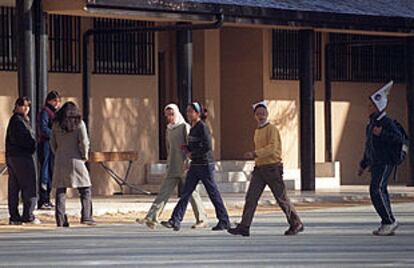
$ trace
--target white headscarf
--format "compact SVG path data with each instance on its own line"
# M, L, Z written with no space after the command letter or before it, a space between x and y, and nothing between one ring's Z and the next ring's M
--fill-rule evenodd
M180 112L178 107L176 104L172 103L165 106L164 111L168 110L166 109L171 109L174 111L175 123L173 124L169 123L167 126L168 129L173 129L186 122L184 118Z
M384 111L387 106L388 102L388 96L393 85L393 81L391 81L385 85L374 93L374 94L370 96L371 101L375 104L379 111L380 112Z
M253 110L256 111L256 108L259 107L264 107L267 111L268 109L268 105L267 101L263 100L264 101L261 101L252 105ZM267 118L266 122L261 123L258 127L261 128L265 126L269 123L268 119Z
M253 110L257 110L255 109L259 106L265 107L263 108L268 109L268 105L267 101L263 100L264 101L261 101L252 105Z

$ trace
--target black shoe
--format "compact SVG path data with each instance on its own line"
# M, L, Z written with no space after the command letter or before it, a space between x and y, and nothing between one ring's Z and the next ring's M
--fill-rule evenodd
M57 225L57 227L62 227L69 228L70 226L69 222L65 222L61 225Z
M50 202L46 202L44 203L39 203L38 205L38 209L41 210L52 210L54 209L54 205Z
M161 224L162 225L167 228L172 229L175 231L179 231L180 229L180 224L177 223L170 219L171 220L166 221L162 221Z
M22 221L18 220L17 221L15 220L9 220L9 225L22 225L23 224Z
M70 227L70 224L69 224L67 215L64 215L64 222L61 224L56 225L59 227L63 227L67 228Z
M232 234L233 235L240 235L245 237L249 237L250 235L249 229L240 227L240 225L239 225L235 228L230 228L228 229L228 233Z
M229 228L231 227L229 222L227 221L219 221L219 223L211 229L214 231L219 231L231 229Z
M298 224L291 226L290 227L284 234L287 235L295 235L299 233L299 232L303 232L304 230L304 226L301 222L300 224Z

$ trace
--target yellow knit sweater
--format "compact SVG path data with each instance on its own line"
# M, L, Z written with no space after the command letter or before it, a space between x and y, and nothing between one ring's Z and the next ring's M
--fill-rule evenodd
M282 147L280 135L278 130L276 126L270 123L265 126L261 128L256 129L254 137L255 151L256 155L255 162L257 166L260 166L272 164L277 164L282 162L281 154L282 152Z

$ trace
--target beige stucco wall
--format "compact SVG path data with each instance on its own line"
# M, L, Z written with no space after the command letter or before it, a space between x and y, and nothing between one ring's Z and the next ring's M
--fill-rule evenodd
M332 136L333 154L334 160L341 162L341 184L369 184L369 173L359 179L356 173L359 161L362 154L364 143L364 133L367 120L366 108L368 96L382 85L377 83L333 82L332 87ZM276 123L281 131L283 146L283 158L286 166L292 168L299 168L300 164L299 101L299 81L289 81L271 80L271 30L264 30L264 65L263 69L264 91L264 98L270 102L270 119ZM316 162L324 162L325 158L324 109L324 87L322 74L322 81L315 81L315 156ZM396 119L407 127L407 110L405 94L405 84L396 84L391 93L388 111L390 116ZM407 160L398 170L398 183L403 184L408 181Z
M300 168L299 115L299 81L279 81L270 79L271 61L271 30L226 27L220 30L194 32L194 59L193 88L194 98L206 104L209 111L209 123L213 132L215 159L241 159L243 153L253 149L253 135L255 124L251 109L251 104L264 98L270 102L270 119L280 128L283 144L283 159L287 168ZM133 166L130 182L136 184L145 183L144 164L158 161L158 112L162 109L158 105L158 76L92 75L91 108L91 138L93 151L115 151L138 150L140 158ZM369 177L358 178L355 174L358 162L362 153L366 120L366 98L381 84L367 83L348 83L336 82L332 84L333 146L334 158L342 163L342 184L368 184ZM0 72L0 136L4 139L4 133L17 93L17 77L15 72ZM72 100L81 105L81 74L64 74L50 73L49 78L49 87L61 91L65 100ZM324 89L322 80L315 83L316 162L324 162ZM159 49L166 51L168 83L167 88L167 99L175 99L175 46L174 33L160 35ZM405 85L397 84L392 91L389 109L390 116L396 118L406 126L406 112ZM92 163L91 168L95 194L111 194L119 188L102 170L98 165ZM406 181L407 170L406 163L399 169L399 182ZM6 180L4 176L0 178L0 198L5 198ZM121 173L125 171L126 163L112 163L111 166ZM4 142L0 142L0 151L4 151Z
M5 152L5 142L6 130L8 122L12 114L12 110L14 106L14 103L18 95L17 90L17 72L0 72L0 140L1 138L0 147L0 152ZM7 197L7 176L0 176L0 199Z
M362 155L364 143L364 133L367 122L367 103L368 97L382 84L368 83L363 84L359 83L333 83L332 88L332 95L333 101L332 105L333 125L333 152L335 159L341 161L342 171L342 184L367 184L369 180L368 174L361 178L355 176L359 161ZM389 102L388 112L389 116L396 119L407 128L407 110L405 94L405 85L401 84L396 84L392 89ZM402 166L398 168L398 183L408 182L407 160ZM389 183L393 183L391 179Z
M139 160L133 166L129 181L134 184L143 184L145 180L145 163L158 161L158 96L156 76L129 76L93 75L91 83L91 151L139 151ZM0 90L0 135L4 141L7 124L16 95L16 73L0 72L1 85ZM81 74L64 74L50 73L49 78L49 88L59 90L64 97L63 101L71 100L81 106L81 87L82 83ZM111 194L119 189L110 177L104 173L101 167L96 164L91 164L91 171L94 194ZM6 176L1 176L0 181L0 198L6 198L7 183ZM114 163L108 164L122 174L126 169L127 163ZM0 142L0 151L4 151L4 142Z
M194 51L193 66L193 99L201 102L208 110L208 118L207 123L210 127L212 135L213 151L215 159L221 159L221 129L220 80L220 30L209 30L207 31L195 31L193 34L193 47Z
M155 76L92 75L91 84L90 130L91 144L91 151L139 151L139 160L134 163L129 180L132 184L141 184L145 182L145 163L157 161L158 155L158 105L157 80ZM81 94L82 76L70 74L49 74L49 88L55 88L62 92L65 100L73 100L81 106ZM112 179L104 173L102 168L96 164L91 164L91 170L94 194L111 194L119 189ZM108 164L121 174L126 170L127 162L110 163Z
M263 31L260 29L252 29L230 28L221 29L221 137L221 149L222 159L243 159L243 153L254 149L253 140L253 135L256 124L251 109L252 104L263 98Z
M92 151L137 151L139 155L139 160L134 163L129 180L133 184L143 184L145 181L145 173L144 164L158 161L158 102L157 81L156 76L101 76L95 75L92 81L92 88L91 113L93 116L91 122L91 134L92 140L91 147ZM112 181L108 184L109 179L98 165L91 165L92 172L95 182L95 193L100 194L107 194L119 190ZM109 165L122 174L125 172L127 164L123 163L112 163Z

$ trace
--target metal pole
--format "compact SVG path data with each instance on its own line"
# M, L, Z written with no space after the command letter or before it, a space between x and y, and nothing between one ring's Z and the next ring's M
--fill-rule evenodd
M414 186L414 36L407 37L407 47L406 52L407 50L406 65L406 81L407 85L406 92L407 109L408 117L408 134L410 138L410 142L408 158L409 164L409 179L408 186Z
M83 60L82 64L83 68L82 72L83 78L82 82L83 82L82 100L83 108L82 113L83 111L83 120L84 120L88 130L89 132L89 121L90 105L89 100L90 102L90 79L91 73L90 75L89 65L90 57L88 52L89 46L90 38L92 34L91 32L87 32L83 35L82 46Z
M331 82L331 63L332 57L331 48L328 43L325 48L325 99L324 103L325 137L325 162L333 162L332 147L332 114L331 105L332 101Z
M35 129L36 115L36 93L35 89L36 85L35 64L35 47L34 24L34 0L16 0L16 9L17 41L17 63L18 85L18 92L19 96L28 96L32 102L32 104L30 116L33 128Z
M299 59L300 96L300 128L301 162L301 191L315 191L315 132L314 87L314 42L315 34L313 30L300 30L299 35L300 44Z
M186 30L182 31L178 31L176 36L177 36L176 52L177 54L177 91L179 107L182 114L185 114L186 107L188 103L192 101L192 41L192 34L191 30Z
M48 89L48 37L47 18L47 14L43 10L42 0L36 0L36 63L37 90L37 113L43 105Z

